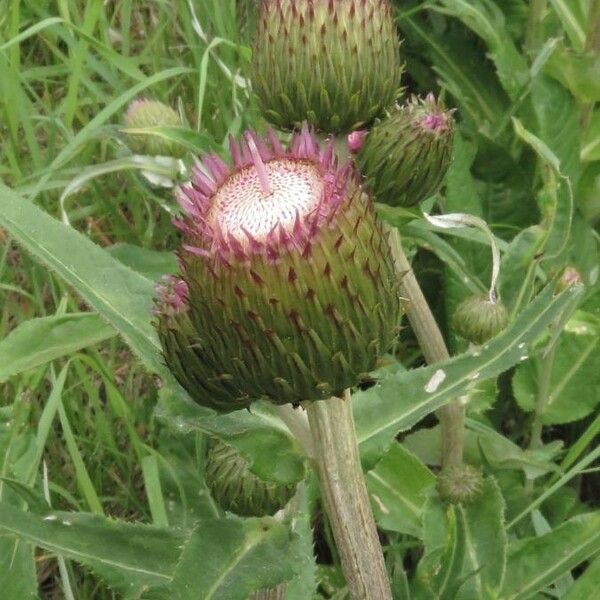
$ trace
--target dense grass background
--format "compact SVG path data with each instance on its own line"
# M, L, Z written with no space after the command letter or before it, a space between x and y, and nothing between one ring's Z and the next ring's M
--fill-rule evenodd
M586 454L600 428L597 336L600 329L597 222L600 215L600 129L598 61L600 54L600 5L597 1L483 0L476 2L396 2L407 68L407 92L440 91L448 104L458 109L459 132L455 164L440 202L443 212L468 211L485 218L504 246L504 296L514 314L527 304L538 284L553 279L567 264L576 266L588 287L576 324L589 329L583 341L572 328L550 365L537 364L519 374L520 393L511 386L512 370L480 390L479 416L496 401L485 422L519 446L537 451L527 460L555 461L567 469ZM0 178L9 186L153 279L172 267L177 238L170 221L175 206L170 189L153 186L137 169L127 168L129 153L120 126L124 109L135 96L155 97L179 109L197 135L193 144L207 149L250 126L263 127L243 72L248 62L253 3L230 0L83 1L79 0L0 0ZM21 479L47 495L56 509L89 511L124 519L174 525L201 512L217 512L201 483L204 437L175 438L153 420L158 385L115 333L94 321L89 324L90 345L48 363L35 354L44 340L44 331L25 332L20 351L36 368L16 368L0 380L0 474ZM0 228L0 339L31 319L84 311L89 308L70 287L23 251ZM470 291L485 289L490 258L474 237L446 238L409 224L404 234L413 244L419 275L444 326L456 303ZM70 561L58 561L41 551L36 554L37 578L42 598L106 599L117 597L100 580ZM561 487L542 517L550 527L599 503L600 485L594 468ZM556 478L523 481L523 471L506 469L497 472L513 516ZM552 417L536 409L530 396L540 392L539 374L552 372L550 387L557 388L565 372L571 393L559 401ZM407 367L423 363L410 332L404 332L400 353ZM335 571L322 571L323 596L336 597ZM58 414L40 437L46 406L59 397ZM426 461L426 430L406 443ZM32 456L21 452L33 436L44 444ZM0 570L11 563L7 547L2 548ZM327 549L319 549L322 562L336 562ZM586 398L583 410L571 407L581 396ZM319 546L326 547L327 534L319 529ZM454 351L464 349L449 333ZM541 256L542 237L552 235ZM6 483L0 483L0 494L11 494ZM530 131L544 144L531 144ZM1 354L7 365L14 354ZM74 180L73 193L63 193ZM473 280L464 285L464 272Z

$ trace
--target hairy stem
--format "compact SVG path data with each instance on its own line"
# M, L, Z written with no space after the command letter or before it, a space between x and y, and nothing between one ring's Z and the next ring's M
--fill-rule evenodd
M439 328L423 294L409 262L402 248L400 237L396 228L389 228L389 240L397 274L401 279L400 290L405 311L427 362L433 364L447 360L450 356ZM465 407L459 401L455 401L439 409L437 414L440 421L442 441L442 466L462 464L463 456Z
M333 397L326 401L307 402L306 406L315 450L314 458L319 476L324 504L327 511L341 560L349 591L351 600L392 600L391 592L381 547L360 462L352 412L350 393L347 389L343 398Z

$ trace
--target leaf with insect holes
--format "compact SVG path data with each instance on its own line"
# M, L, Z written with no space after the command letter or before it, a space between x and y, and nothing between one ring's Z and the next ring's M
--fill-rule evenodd
M528 358L528 349L553 321L576 304L582 293L582 286L573 286L560 295L553 296L552 286L547 286L504 332L485 345L476 355L465 353L442 363L405 372L399 372L380 381L370 389L353 394L354 415L363 464L371 467L387 449L398 432L410 428L422 418L466 392L475 381L494 377Z
M76 313L65 315L58 315L31 319L22 323L0 342L0 382L26 370L34 368L58 358L72 354L82 349L99 343L117 334L114 328L107 324L97 313Z

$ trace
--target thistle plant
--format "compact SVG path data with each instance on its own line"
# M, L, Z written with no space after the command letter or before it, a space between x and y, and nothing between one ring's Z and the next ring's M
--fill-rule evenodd
M411 207L418 204L437 192L443 180L450 163L454 128L452 111L447 111L434 97L432 93L424 99L413 98L403 106L396 105L388 112L387 116L377 123L361 143L355 136L349 139L350 149L357 153L357 161L365 178L367 187L376 197L378 201L393 206Z
M326 133L345 133L369 123L396 100L399 91L402 68L396 30L390 3L385 0L262 0L254 44L251 74L252 83L265 117L275 125L285 129L297 128L306 120L317 129Z
M143 129L157 127L183 127L183 122L179 114L171 107L159 101L141 98L133 101L129 106L124 116L124 124L127 129ZM145 154L155 156L171 156L177 158L183 156L185 148L179 144L155 135L129 132L127 136L127 142L132 151L139 154Z
M271 515L284 507L294 494L296 486L264 481L251 472L245 459L235 448L219 441L213 441L207 453L205 473L205 480L212 496L221 508L240 516L260 516Z
M178 197L185 216L176 223L184 235L179 256L183 283L179 294L174 286L158 303L158 328L168 365L195 400L225 413L246 406L260 398L280 405L328 398L359 382L375 365L378 356L392 345L400 315L398 286L381 224L377 221L371 202L363 199L352 164L338 165L331 145L322 150L307 128L294 135L287 150L272 133L266 141L249 131L239 144L231 141L231 167L216 155L207 156L195 169L190 184L182 188Z

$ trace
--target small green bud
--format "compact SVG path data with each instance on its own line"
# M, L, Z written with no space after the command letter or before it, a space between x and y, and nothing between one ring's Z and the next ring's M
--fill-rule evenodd
M394 206L411 207L437 193L450 163L454 127L452 111L448 111L430 94L424 100L414 98L403 106L395 106L386 117L376 124L367 136L357 154L357 161L365 179L366 186L373 194L377 201ZM352 140L348 141L352 149Z
M253 50L251 80L265 117L277 127L288 129L298 128L306 120L317 129L329 133L346 133L370 122L395 101L399 93L402 68L392 6L388 0L262 0Z
M143 99L136 99L130 105L124 116L124 126L129 129L136 129L156 127L183 127L183 123L178 113L170 107L158 101ZM155 135L131 133L127 135L128 145L134 153L156 156L170 156L178 158L184 155L186 149L177 143Z
M452 320L452 324L456 334L474 344L481 345L502 331L508 323L508 313L501 301L497 300L493 302L486 296L475 295L467 298L457 307Z
M205 472L205 480L212 496L222 509L241 516L254 516L259 517L273 514L285 506L294 494L296 486L279 484L262 480L249 470L247 461L243 457L235 448L218 441L213 441L208 451Z
M464 504L474 500L480 494L483 484L483 476L479 470L467 464L451 465L444 468L437 478L437 489L442 499L453 504Z
M561 276L557 282L555 287L555 291L557 294L562 292L573 285L577 284L582 283L582 278L580 273L575 267L571 266L567 266L564 270Z

